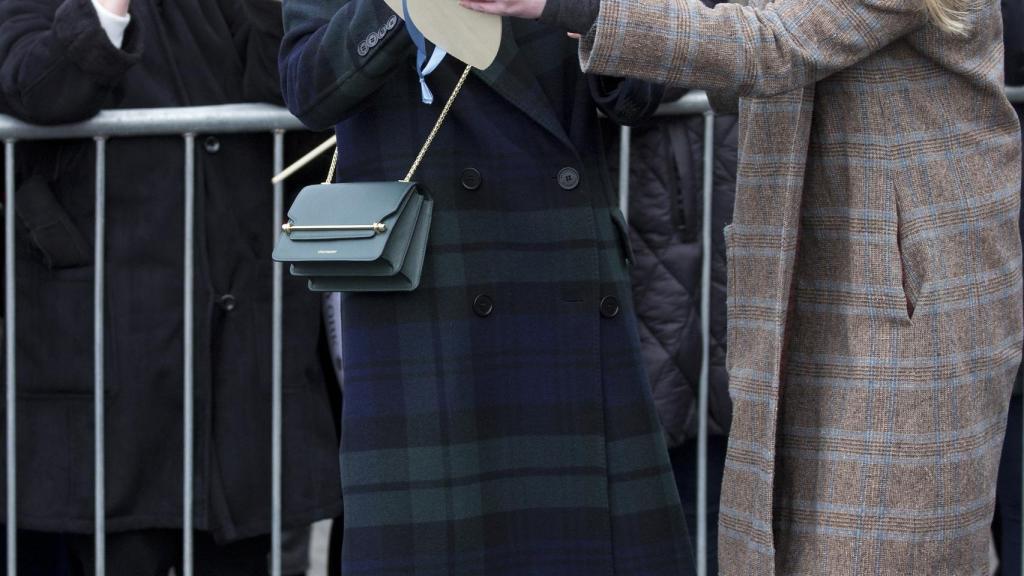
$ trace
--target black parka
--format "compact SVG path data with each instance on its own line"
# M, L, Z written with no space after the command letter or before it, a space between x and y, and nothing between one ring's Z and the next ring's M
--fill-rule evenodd
M199 134L196 153L195 402L195 524L223 541L269 532L270 511L272 242L274 233L270 179L272 154L271 137ZM107 525L111 531L181 526L182 485L184 167L182 137L111 139L107 149L106 396ZM208 105L252 101L279 102L276 54L281 34L280 3L267 0L134 0L123 50L114 49L101 28L90 0L1 0L0 5L0 87L11 112L33 123L82 121L101 109ZM93 299L94 155L92 141L20 145L17 260L18 504L20 526L36 530L86 532L92 530L93 484ZM318 349L320 335L319 298L306 293L301 282L286 279L284 314L284 512L286 525L302 525L340 511L337 439Z

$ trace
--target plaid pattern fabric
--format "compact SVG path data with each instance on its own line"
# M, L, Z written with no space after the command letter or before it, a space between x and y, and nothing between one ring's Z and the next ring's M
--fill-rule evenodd
M757 6L720 5L713 10L684 0L604 0L597 25L583 41L581 56L587 70L736 93L742 96L739 176L734 225L729 228L729 367L735 408L720 519L720 566L728 575L811 574L988 574L987 542L1008 401L1021 353L1021 254L1017 220L1020 190L1020 134L1016 117L1002 93L1001 23L997 1L972 8L968 37L951 37L926 22L918 3L907 0L785 0Z
M592 93L578 68L574 44L561 32L533 23L508 24L497 64L471 76L416 178L436 200L422 285L413 293L346 295L343 299L343 340L346 378L341 462L345 505L344 576L430 575L675 576L693 571L686 530L664 442L642 368L625 259L624 230L606 171ZM311 123L340 118L338 178L348 182L401 179L463 68L449 59L429 79L438 106L422 106L410 52L398 44L411 43L399 24L366 57L359 54L361 41L393 17L380 0L285 0L287 36L282 61L286 98L294 112ZM477 173L476 186L463 175Z

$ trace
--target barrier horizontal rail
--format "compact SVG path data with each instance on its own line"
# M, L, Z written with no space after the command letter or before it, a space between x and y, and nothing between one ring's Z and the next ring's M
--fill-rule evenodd
M103 209L105 202L105 142L107 138L174 135L185 138L186 175L194 172L194 140L197 133L274 133L274 172L283 168L284 132L307 129L284 108L268 104L234 104L226 105L170 108L109 110L81 123L46 126L33 125L0 114L0 136L6 158L4 211L6 272L5 297L7 316L5 322L6 347L7 509L7 575L16 575L15 395L14 264L14 148L16 141L94 139L97 147L97 254L95 310L102 313L103 271L102 259ZM702 278L702 368L699 393L698 480L698 575L707 575L707 443L708 361L710 286L712 164L714 149L714 115L705 92L691 91L679 100L661 105L656 116L704 115L704 220ZM271 575L281 575L281 320L281 265L274 264L273 340L272 513ZM102 559L105 548L103 517L104 501L102 457L103 433L102 394L96 393L96 479L97 576L105 574ZM620 133L620 203L625 214L629 204L629 146L632 132L626 127ZM192 495L189 481L184 483L184 576L192 574L192 537L190 532ZM185 366L191 363L191 309L191 258L187 258L184 274L186 348L183 360ZM274 196L273 222L268 222L268 233L274 233L283 216L283 186L277 185L272 188ZM96 390L102 390L103 323L96 323ZM184 421L186 453L185 479L191 474L191 415L187 409ZM192 234L193 215L186 209L186 256L194 250ZM1006 96L1013 102L1024 102L1024 87L1006 87ZM186 204L192 206L194 190L186 176ZM186 399L191 397L192 379L186 375Z
M77 123L47 126L34 125L0 114L0 140L50 140L107 137L148 136L193 133L243 133L279 130L306 130L305 126L285 109L271 104L230 104L225 105L168 108L107 110L88 120ZM677 101L663 104L657 112L657 116L690 115L701 114L711 109L708 99L703 91L691 91ZM1024 86L1006 87L1006 93L1009 100L1016 103L1024 102Z
M178 135L189 133L243 133L270 132L276 130L306 130L305 126L284 108L268 104L229 104L225 105L167 108L106 110L86 121L70 124L44 126L29 124L8 116L0 115L0 139L27 140L58 140L101 137L116 137Z

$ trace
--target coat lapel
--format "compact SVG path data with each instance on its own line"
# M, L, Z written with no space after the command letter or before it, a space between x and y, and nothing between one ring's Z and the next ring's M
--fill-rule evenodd
M564 128L560 122L536 78L525 59L521 57L514 29L507 18L503 23L502 44L495 62L485 70L475 70L475 74L499 94L568 146L573 146Z

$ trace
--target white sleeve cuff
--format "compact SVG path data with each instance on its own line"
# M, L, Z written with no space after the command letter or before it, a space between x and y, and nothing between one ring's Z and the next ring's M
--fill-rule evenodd
M125 33L131 19L130 15L122 16L115 14L100 4L98 0L92 0L92 3L97 13L101 26L106 33L112 44L119 49L122 47Z

